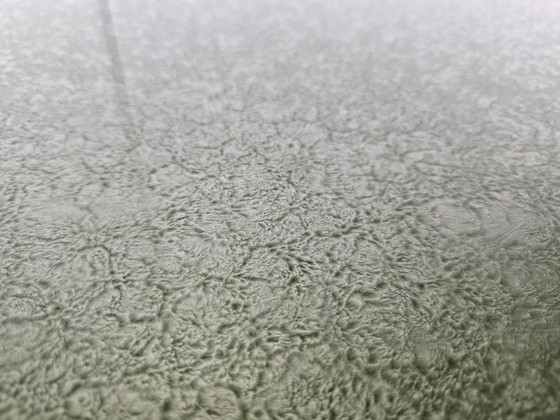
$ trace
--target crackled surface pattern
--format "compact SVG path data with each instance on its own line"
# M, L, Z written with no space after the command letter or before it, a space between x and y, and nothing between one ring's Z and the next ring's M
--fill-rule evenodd
M1 0L0 7L0 419L42 419L555 419L560 417L560 101L560 7L555 1L339 1L91 0L75 1Z

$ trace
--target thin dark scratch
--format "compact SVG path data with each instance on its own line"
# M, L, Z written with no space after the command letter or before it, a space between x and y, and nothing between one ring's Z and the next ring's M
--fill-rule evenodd
M112 77L117 88L120 92L119 96L122 96L124 102L128 103L128 93L125 80L119 48L114 28L111 10L109 4L109 0L99 0L99 5L101 14L103 29L103 33L106 45L111 62Z
M111 64L111 71L115 92L116 100L121 113L125 119L126 123L125 134L131 140L135 139L134 130L135 125L132 118L130 110L130 99L118 44L116 33L114 27L112 15L109 0L98 0L103 30L103 34Z

